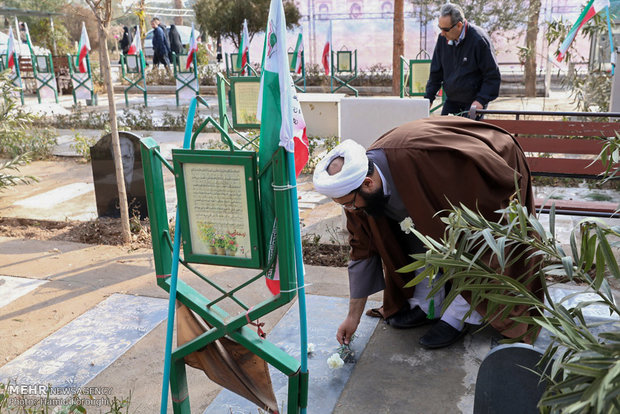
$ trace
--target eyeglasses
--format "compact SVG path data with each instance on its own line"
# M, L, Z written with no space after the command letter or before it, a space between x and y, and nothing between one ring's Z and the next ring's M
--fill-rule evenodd
M454 28L459 22L456 22L456 23L452 25L452 26L448 28L444 28L440 26L437 27L444 32L448 32Z
M355 203L358 192L356 190L354 197L350 202L343 204L342 203L343 208L349 211L354 211L358 209L359 208L355 206Z

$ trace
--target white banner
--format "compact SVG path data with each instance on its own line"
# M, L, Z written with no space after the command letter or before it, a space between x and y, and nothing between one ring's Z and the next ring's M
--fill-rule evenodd
M56 93L57 89L54 74L50 73L39 73L36 80L37 86L38 91L39 89L39 94L42 99L46 99L48 98L56 100Z
M176 89L178 92L179 100L179 104L185 103L189 103L196 95L196 91L199 91L198 79L195 77L193 72L189 73L176 73ZM194 90L190 89L194 87Z
M76 99L91 99L91 93L93 85L88 73L74 73L72 77L72 83Z

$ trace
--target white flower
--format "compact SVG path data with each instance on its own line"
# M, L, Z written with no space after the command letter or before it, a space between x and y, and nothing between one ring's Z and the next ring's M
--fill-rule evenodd
M307 350L308 354L313 353L315 350L315 344L311 343L308 343L307 346Z
M401 230L407 234L411 233L414 226L413 219L412 221L411 217L407 217L402 221L400 222L400 226Z
M344 361L343 361L338 353L335 353L329 357L327 361L329 368L333 369L337 369L341 368L344 364Z

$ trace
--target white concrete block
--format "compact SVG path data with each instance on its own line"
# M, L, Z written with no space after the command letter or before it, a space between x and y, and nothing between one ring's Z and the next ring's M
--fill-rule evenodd
M298 97L307 127L307 135L312 136L325 137L340 136L340 107L339 103L346 94L316 93L299 93Z
M352 139L367 148L378 138L388 131L407 122L428 117L429 113L429 100L421 98L419 99L392 97L348 97L340 101L340 107L341 141Z

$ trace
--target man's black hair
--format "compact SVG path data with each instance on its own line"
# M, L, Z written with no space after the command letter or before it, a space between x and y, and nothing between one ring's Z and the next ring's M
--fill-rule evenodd
M375 169L374 164L369 158L368 160L368 171L366 175L368 177L373 175Z

